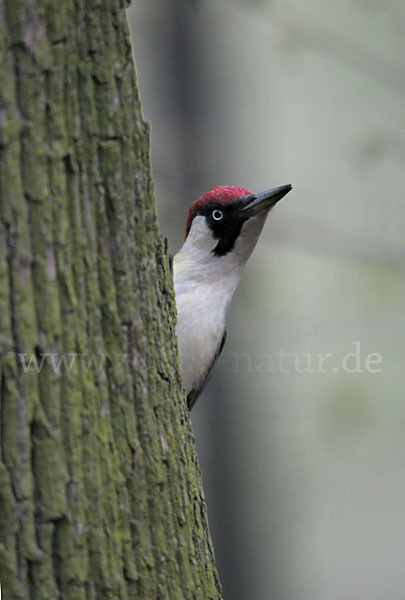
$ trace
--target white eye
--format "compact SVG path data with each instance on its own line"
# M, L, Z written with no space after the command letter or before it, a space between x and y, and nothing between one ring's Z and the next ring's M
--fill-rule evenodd
M215 209L214 211L213 209L212 215L213 219L217 221L221 220L223 218L223 214L221 210Z

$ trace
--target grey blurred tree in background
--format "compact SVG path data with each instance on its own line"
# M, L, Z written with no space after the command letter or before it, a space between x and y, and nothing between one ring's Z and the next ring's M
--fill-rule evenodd
M174 306L168 257L157 226L149 160L149 129L142 119L125 13L125 3L114 0L94 1L0 0L0 580L4 599L165 598L221 598L189 417L182 398L174 330Z
M182 243L186 211L191 202L214 185L243 185L255 191L290 182L295 190L272 212L235 295L228 316L228 341L207 387L192 413L217 560L225 597L234 600L320 600L402 598L405 587L405 497L404 388L405 209L404 194L405 105L404 101L405 3L397 0L200 0L137 0L130 8L140 87L147 117L152 123L152 157L160 220L173 254ZM361 351L361 369L351 373L342 370L342 357L354 351L356 341ZM306 369L308 356L314 367L318 353L331 355L324 372ZM382 359L375 373L365 370L365 357L377 353ZM288 354L286 373L277 368L279 352Z

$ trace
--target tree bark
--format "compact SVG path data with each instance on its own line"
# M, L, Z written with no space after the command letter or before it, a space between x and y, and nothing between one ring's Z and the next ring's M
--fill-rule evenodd
M181 388L174 326L175 310L167 248L161 240L157 224L150 169L148 127L142 118L124 6L119 0L0 0L0 503L0 577L3 599L127 599L218 599L222 597L215 565L193 436Z

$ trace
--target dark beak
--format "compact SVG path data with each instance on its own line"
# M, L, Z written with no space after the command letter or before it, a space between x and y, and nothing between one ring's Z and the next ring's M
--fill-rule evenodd
M242 212L246 214L250 217L258 213L271 208L280 200L292 189L292 185L288 184L283 186L272 188L250 198L248 204L242 208Z

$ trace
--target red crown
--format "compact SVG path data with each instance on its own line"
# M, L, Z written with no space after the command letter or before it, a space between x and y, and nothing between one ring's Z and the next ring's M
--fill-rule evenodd
M253 194L250 190L242 187L230 186L216 186L201 196L190 206L187 217L185 232L185 238L188 235L192 221L197 212L203 208L207 203L215 201L216 202L225 204L243 196L247 196Z

